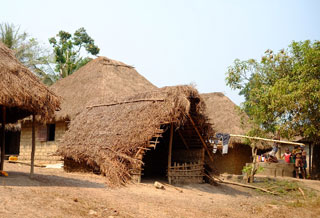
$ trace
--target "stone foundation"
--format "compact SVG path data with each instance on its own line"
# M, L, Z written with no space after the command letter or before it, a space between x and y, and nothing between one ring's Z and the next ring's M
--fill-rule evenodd
M277 163L259 162L259 166L263 167L264 169L263 171L258 174L258 175L262 175L274 177L293 177L295 168L293 163L280 163L282 162Z

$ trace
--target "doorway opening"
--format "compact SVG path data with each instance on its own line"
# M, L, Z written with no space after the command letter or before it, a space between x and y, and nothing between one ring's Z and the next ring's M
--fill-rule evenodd
M155 145L155 148L151 148L147 151L143 157L143 161L144 165L141 167L143 168L142 175L141 177L142 181L149 180L166 180L167 176L168 158L169 141L170 137L170 131L166 131L161 135L163 136L158 138L159 143Z

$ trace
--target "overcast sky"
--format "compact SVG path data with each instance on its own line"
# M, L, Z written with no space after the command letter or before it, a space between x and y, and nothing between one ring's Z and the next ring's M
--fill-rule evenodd
M263 1L253 0L216 1L212 0L173 0L169 1L161 0L92 0L88 1L56 0L52 1L36 0L21 1L15 0L1 1L0 12L0 22L9 22L17 25L48 46L48 38L54 36L62 29L71 33L80 27L84 27L100 48L100 55L115 59L136 67L137 71L158 87L194 83L200 92L222 92L238 104L244 100L236 91L230 90L225 83L225 73L236 57L242 60L252 58L260 59L266 49L271 49L277 51L294 41L307 40L320 40L320 1L302 0L267 0Z

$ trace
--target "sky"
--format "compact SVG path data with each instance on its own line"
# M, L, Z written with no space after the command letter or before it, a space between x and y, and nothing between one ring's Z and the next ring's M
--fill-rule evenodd
M237 90L232 90L226 86L225 79L227 70L232 64L235 59L246 60L251 58L260 59L268 48L277 51L288 46L292 41L313 40L320 40L320 1L314 0L186 0L92 0L88 1L78 0L57 0L53 1L35 0L12 0L1 2L0 11L0 23L6 22L20 25L20 29L27 32L49 47L48 38L53 37L61 30L72 33L80 27L84 27L100 49L100 55L126 63L135 67L138 72L158 87L187 84L195 84L200 93L217 92L222 92L238 105L245 100L239 95Z

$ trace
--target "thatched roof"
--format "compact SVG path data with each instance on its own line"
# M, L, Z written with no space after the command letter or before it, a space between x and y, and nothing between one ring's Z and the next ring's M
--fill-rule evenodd
M34 113L42 116L43 119L49 118L59 107L60 103L59 99L53 92L49 90L38 80L36 76L20 63L15 57L12 51L5 46L4 44L0 43L0 105L7 107L7 117L6 119L8 123L13 123L20 119L21 119Z
M8 131L14 132L21 131L21 124L19 123L10 123L5 125L5 130ZM2 128L2 124L0 124L0 128Z
M153 91L137 94L131 97L121 100L122 103L114 104L109 104L109 106L101 106L88 108L83 111L72 121L69 129L66 133L58 150L59 154L66 158L70 158L79 162L85 162L89 165L94 166L98 166L102 172L106 174L109 183L114 184L125 183L130 177L128 174L129 166L135 162L134 156L140 147L146 147L148 143L159 130L162 123L163 124L174 122L177 128L187 122L187 118L186 114L190 114L197 124L204 138L212 131L211 126L207 121L205 114L205 104L201 97L195 89L189 86L178 86L176 87L166 87Z
M62 103L61 110L56 113L56 119L60 120L63 119L72 119L78 113L83 110L88 103L101 101L105 102L114 100L120 97L131 95L135 93L142 92L149 90L156 89L156 87L147 80L132 67L121 62L109 59L105 57L98 57L79 69L71 75L55 83L51 88L57 94L63 98Z
M230 99L220 92L216 92L212 93L201 94L201 95L205 101L207 106L207 111L210 121L214 125L214 129L218 132L244 135L249 131L250 127L248 123L249 119L247 115L239 110L237 105L233 103Z
M227 97L223 93L219 92L215 92L213 93L209 93L201 94L207 106L207 112L210 122L213 126L216 132L233 134L238 135L247 135L249 131L253 124L250 123L248 115L240 111L239 107L235 104ZM237 145L241 145L248 142L245 138L237 137L232 137L229 145L232 147ZM273 143L269 142L258 140L253 141L259 149L268 149L272 147ZM272 136L269 137L272 138Z

